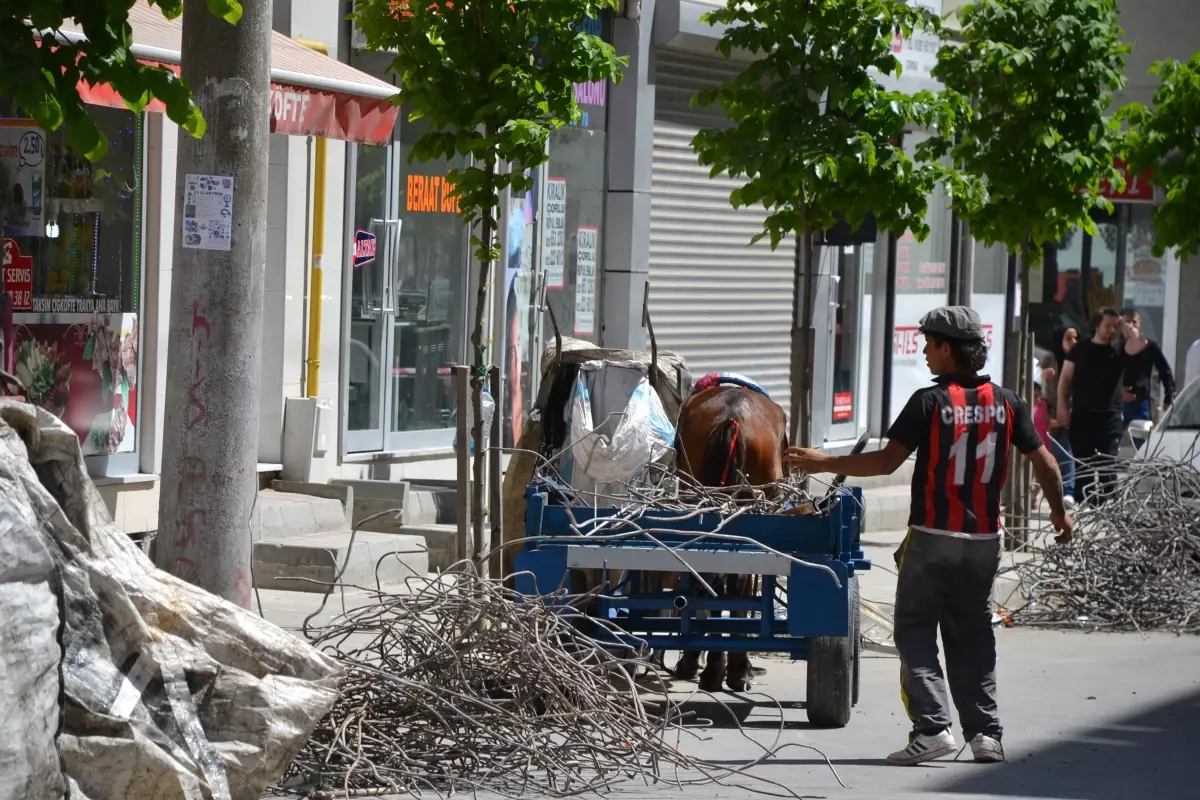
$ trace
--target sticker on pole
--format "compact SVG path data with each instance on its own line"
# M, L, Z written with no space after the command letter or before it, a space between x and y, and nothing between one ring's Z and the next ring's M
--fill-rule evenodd
M369 231L358 229L355 234L353 263L353 268L359 268L373 262L376 258L377 236Z
M227 252L231 250L234 194L234 177L188 174L185 180L184 203L182 222L183 248Z
M32 284L33 260L31 256L22 255L17 242L11 238L3 238L3 289L8 294L14 311L28 310L32 308Z

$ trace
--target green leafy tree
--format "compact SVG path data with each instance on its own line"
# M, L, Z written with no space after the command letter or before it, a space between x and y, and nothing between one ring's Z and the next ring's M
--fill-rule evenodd
M412 121L421 120L426 126L409 155L411 160L467 158L471 165L450 171L460 215L472 230L472 243L480 265L476 303L470 339L474 352L472 383L473 441L482 440L481 390L487 373L487 351L483 335L490 267L500 256L495 234L501 194L506 188L520 193L532 187L532 170L547 161L550 132L582 119L574 89L576 83L611 80L619 83L626 59L618 58L612 46L581 29L582 22L618 5L618 0L379 0L359 0L354 15L370 49L391 54L390 70L398 77L399 93L396 99ZM482 457L475 458L472 518L477 530L482 523Z
M140 113L155 97L165 104L168 116L196 138L204 134L204 121L187 88L170 69L142 64L132 52L133 36L128 20L130 3L93 0L0 0L0 95L12 96L21 112L28 114L45 130L57 130L65 121L71 146L90 159L97 160L105 154L108 142L90 118L77 90L81 80L91 85L110 84L133 112ZM241 18L242 10L239 0L207 0L210 11L234 24ZM158 7L168 20L181 14L184 0L147 0ZM70 41L60 33L65 21L75 19L87 42Z
M940 20L928 10L893 0L760 0L752 5L730 0L726 7L706 14L708 22L727 26L717 49L728 60L736 49L756 57L737 77L697 95L693 105L719 105L732 126L703 129L691 142L702 165L746 182L730 194L734 208L761 204L768 211L763 230L753 241L768 238L773 249L789 235L797 236L796 280L803 283L793 322L791 432L794 441L807 446L811 435L812 335L814 233L843 222L856 230L872 212L878 227L897 232L909 230L922 241L930 233L926 220L927 199L944 172L936 162L911 159L901 144L906 127L936 127L953 121L954 108L929 91L910 95L883 87L879 76L899 76L902 67L891 48L894 33L941 32Z
M1135 174L1153 169L1153 182L1165 195L1155 209L1153 220L1156 233L1154 252L1159 257L1168 248L1178 248L1182 260L1200 251L1200 149L1200 53L1185 62L1170 60L1156 62L1150 70L1160 81L1150 108L1134 103L1120 110L1117 117L1129 126L1121 152Z
M930 155L948 156L971 191L957 191L953 200L956 211L967 223L974 238L988 245L1001 244L1019 257L1021 333L1009 356L1015 366L1016 390L1028 399L1032 392L1033 343L1029 333L1029 267L1039 261L1043 247L1061 241L1075 226L1094 234L1093 210L1111 210L1111 203L1100 194L1105 181L1119 190L1124 186L1123 175L1114 163L1119 142L1118 123L1108 112L1115 92L1124 86L1124 44L1115 0L982 0L959 9L962 43L941 48L934 72L949 94L960 96L973 112L931 144ZM1026 495L1028 472L1010 483L1010 510Z

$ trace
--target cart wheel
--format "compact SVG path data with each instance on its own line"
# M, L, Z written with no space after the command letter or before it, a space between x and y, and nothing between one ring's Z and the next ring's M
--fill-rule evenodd
M850 629L847 636L810 637L808 641L806 710L809 722L818 727L843 727L848 724L854 700L855 644L856 627L854 621L858 595L857 579L851 576L848 585L848 603L850 614Z

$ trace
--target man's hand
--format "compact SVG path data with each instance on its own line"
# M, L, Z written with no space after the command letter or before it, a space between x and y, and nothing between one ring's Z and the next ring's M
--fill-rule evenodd
M794 471L800 471L808 473L819 473L826 470L822 466L830 457L815 449L794 446L788 448L784 458L784 463Z
M1123 402L1127 403L1131 403L1137 401L1137 397L1133 391L1125 390L1123 394Z
M1059 535L1054 539L1058 544L1064 544L1072 540L1074 528L1074 522L1068 514L1064 512L1056 512L1052 511L1050 514L1050 520L1055 530L1059 531Z

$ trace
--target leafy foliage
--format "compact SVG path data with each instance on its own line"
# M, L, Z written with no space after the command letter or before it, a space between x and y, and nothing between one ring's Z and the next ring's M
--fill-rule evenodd
M703 130L692 140L701 164L747 182L729 198L734 208L761 203L769 212L758 240L769 236L773 249L789 233L832 227L841 213L854 229L873 211L879 227L895 231L910 230L921 240L927 235L926 201L944 171L933 161L916 162L904 152L900 140L907 126L936 128L953 122L955 109L930 91L910 95L882 87L878 75L899 76L902 67L891 48L894 30L908 37L916 29L940 34L940 20L929 10L894 0L760 0L752 5L730 0L726 7L706 14L708 22L728 26L717 48L727 59L738 49L757 57L737 78L698 94L693 105L719 105L733 126Z
M128 20L130 2L104 2L97 0L0 0L0 95L13 96L18 107L46 130L57 130L65 121L71 146L94 161L104 155L108 142L90 119L77 91L81 80L93 85L110 84L134 113L140 113L154 97L164 102L169 117L197 138L204 133L204 119L186 87L170 69L141 64L132 53L133 37ZM207 0L209 10L233 24L241 18L242 8L239 0ZM87 42L73 43L58 35L65 21L73 18L82 30ZM171 20L182 12L183 0L147 0ZM43 31L45 42L58 41L54 46L43 46Z
M407 110L409 121L423 120L428 127L415 143L409 161L460 156L471 158L471 166L451 171L461 216L468 222L493 230L502 189L528 190L532 181L530 170L546 161L549 132L581 119L573 84L621 79L621 63L612 46L580 29L586 17L598 18L603 9L617 7L617 0L440 0L359 0L354 15L370 50L392 52L391 70L399 80L398 103ZM500 257L495 244L475 236L472 240L484 264Z
M1129 126L1122 149L1124 157L1136 174L1148 169L1154 169L1154 184L1165 191L1165 199L1155 208L1154 221L1156 234L1155 255L1161 255L1168 248L1178 248L1183 259L1200 251L1200 227L1196 224L1200 211L1200 149L1197 145L1200 128L1200 53L1183 63L1171 60L1155 63L1150 71L1160 79L1151 110L1137 103L1122 108L1117 117Z
M1124 58L1129 48L1123 43L1115 0L981 0L958 10L964 44L941 49L933 74L946 86L946 92L959 95L974 111L952 131L944 131L929 147L933 155L948 155L964 176L953 202L977 239L1035 257L1040 246L1058 241L1076 225L1093 234L1092 209L1111 209L1111 203L1099 194L1105 180L1118 190L1124 187L1123 174L1113 165L1119 139L1116 120L1107 114L1115 92L1124 87Z

